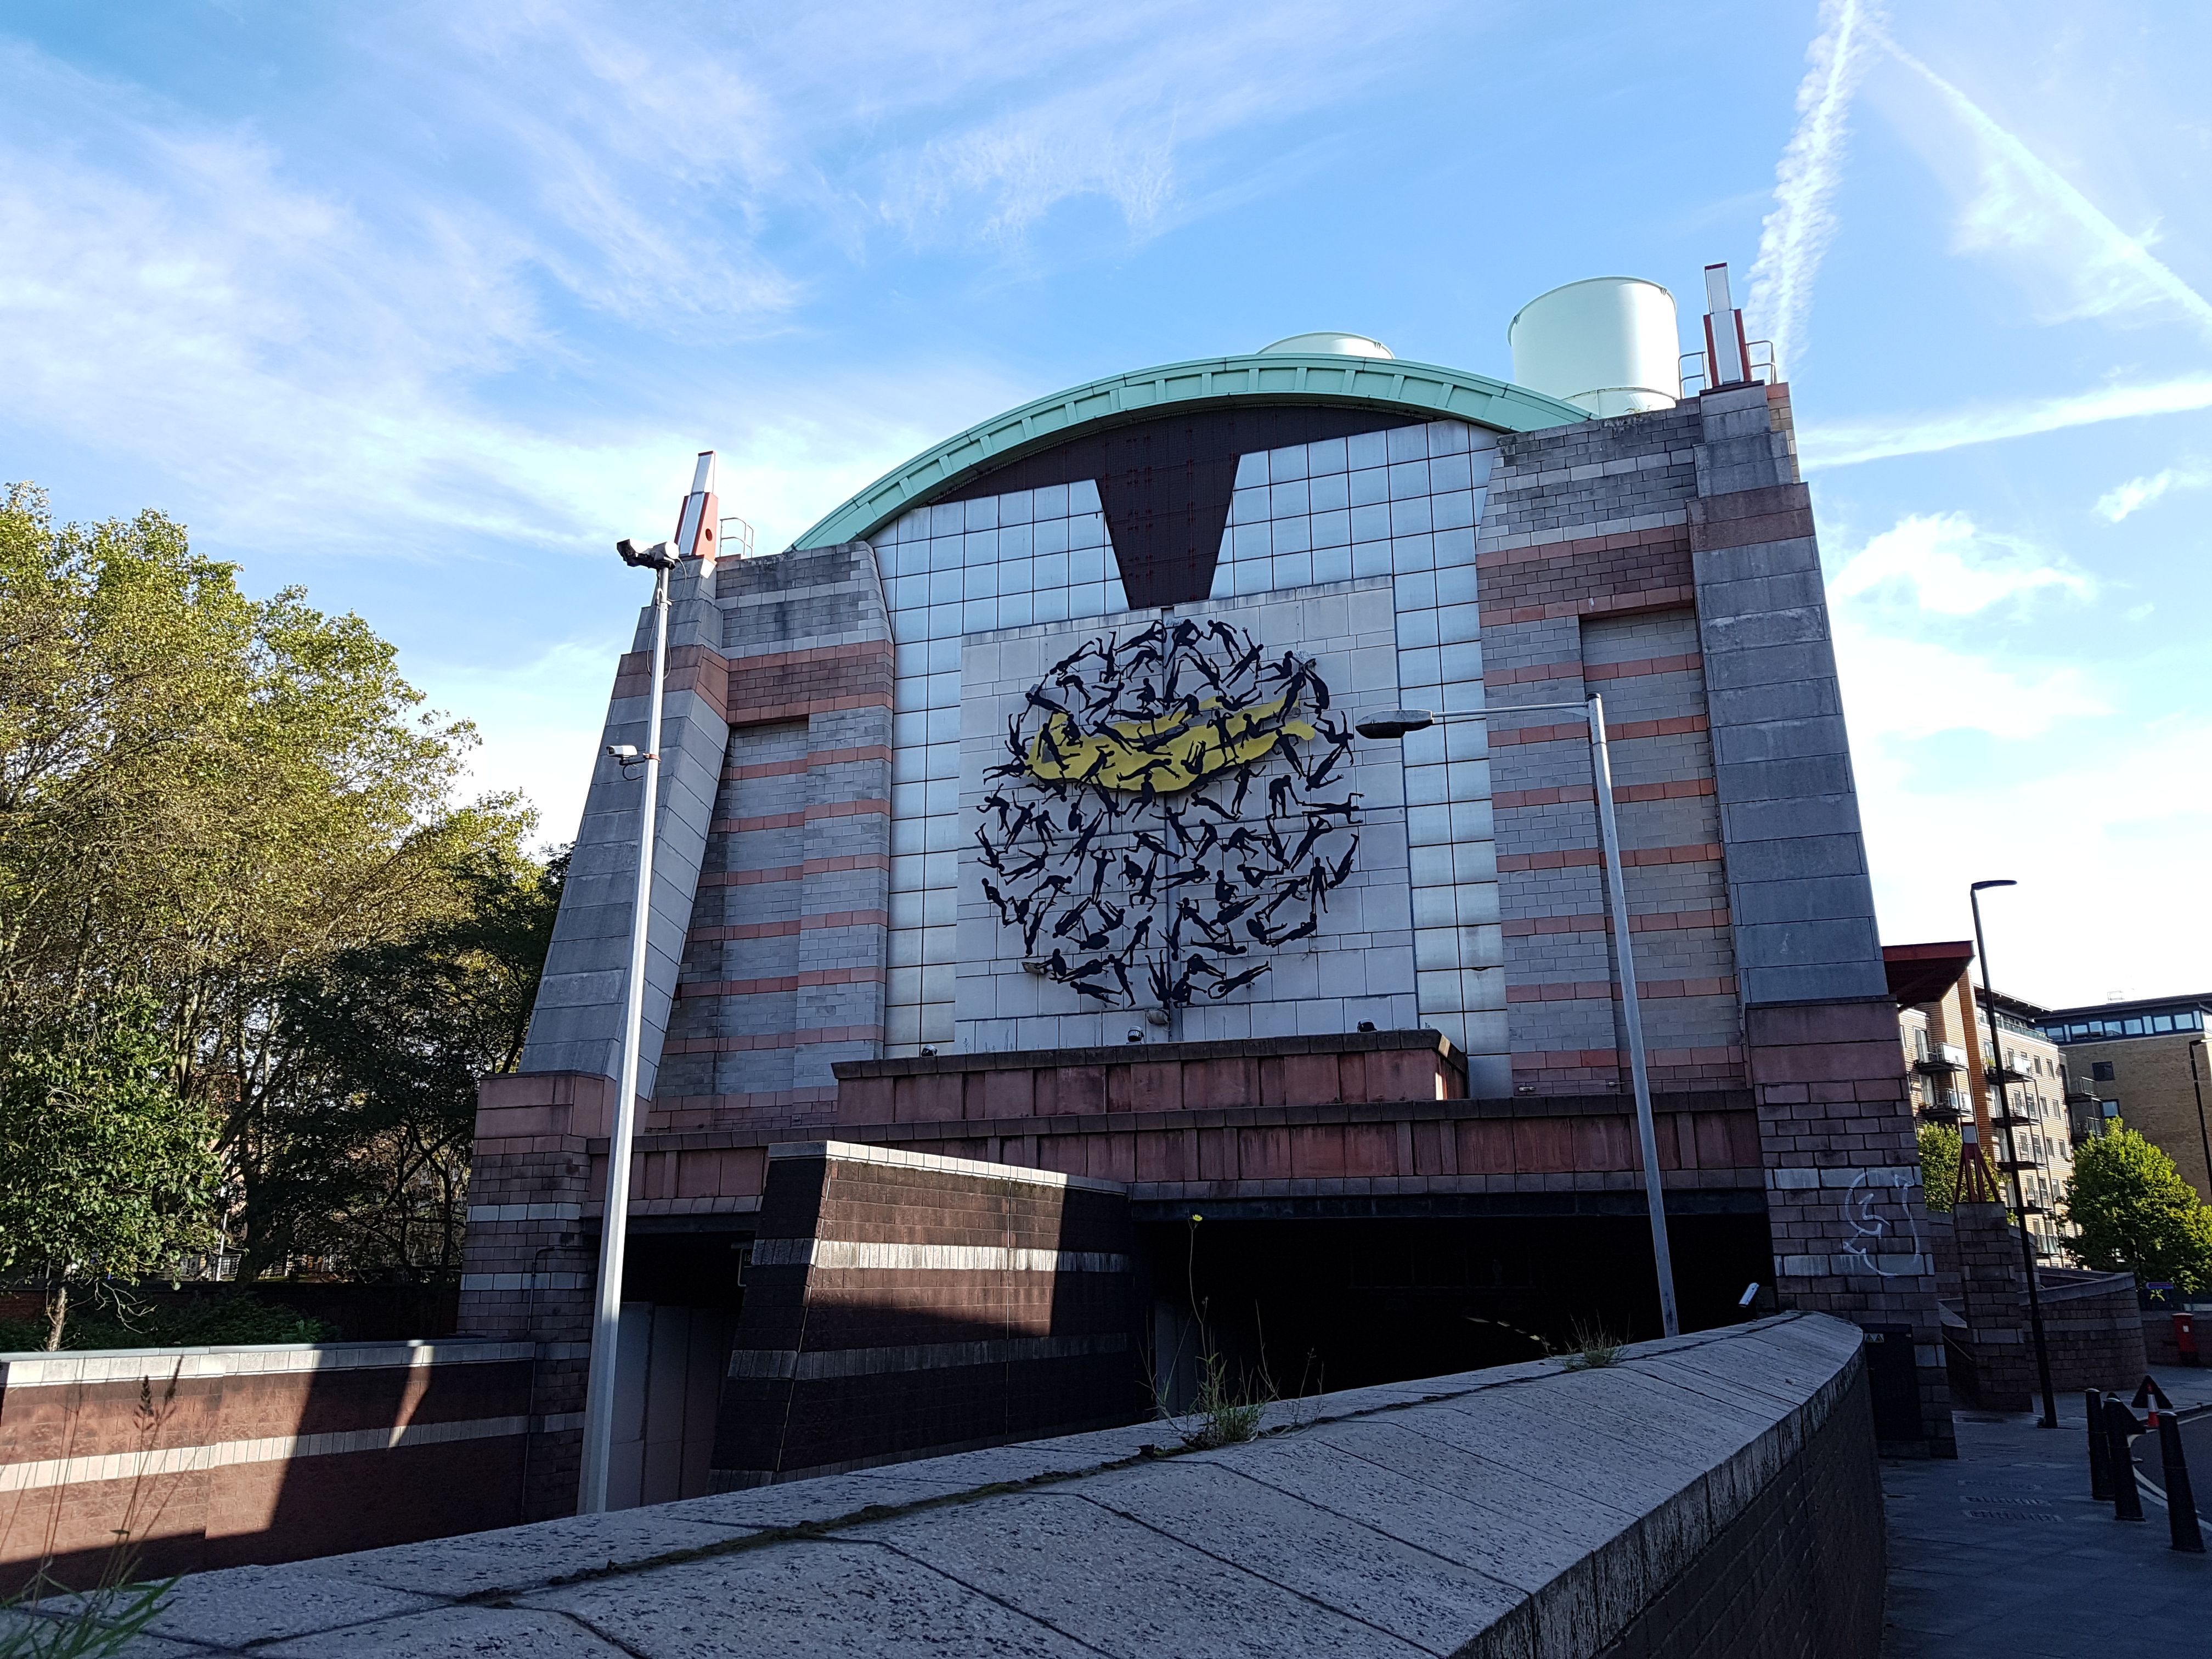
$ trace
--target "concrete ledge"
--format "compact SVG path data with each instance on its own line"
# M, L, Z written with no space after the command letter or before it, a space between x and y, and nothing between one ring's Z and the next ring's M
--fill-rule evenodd
M1819 1315L1788 1315L1729 1330L1635 1346L1612 1368L1570 1371L1549 1361L1356 1391L1270 1410L1260 1440L1211 1452L1177 1452L1166 1425L1147 1425L278 1568L240 1569L187 1578L153 1629L169 1653L362 1656L509 1651L568 1655L797 1653L1460 1654L1547 1659L1629 1651L1785 1652L1872 1657L1882 1586L1880 1497L1858 1331Z

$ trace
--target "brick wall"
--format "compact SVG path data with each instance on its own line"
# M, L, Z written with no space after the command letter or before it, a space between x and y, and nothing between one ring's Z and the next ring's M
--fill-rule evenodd
M2039 1391L2019 1235L2003 1203L1960 1204L1951 1215L1952 1249L1960 1281L1955 1323L1946 1321L1951 1374L1972 1399L1990 1410L2025 1410L2035 1404ZM2133 1275L2044 1268L2037 1279L2054 1391L2063 1395L2087 1389L2130 1389L2139 1382L2150 1358Z
M44 1560L64 1583L89 1583L105 1571L118 1534L127 1534L138 1577L304 1559L506 1525L520 1521L532 1344L456 1341L210 1348L22 1356L0 1360L0 1597L13 1595Z
M1137 1420L1151 1408L1138 1343L1134 1255L1126 1194L1115 1186L1018 1169L829 1142L775 1148L717 1433L714 1479L727 1490L1015 1439Z
M1872 1659L1881 1650L1887 1546L1866 1375L1863 1367L1850 1392L1757 1495L1713 1537L1686 1571L1638 1613L1621 1634L1601 1650L1601 1659L1640 1659L1656 1654L1705 1659Z

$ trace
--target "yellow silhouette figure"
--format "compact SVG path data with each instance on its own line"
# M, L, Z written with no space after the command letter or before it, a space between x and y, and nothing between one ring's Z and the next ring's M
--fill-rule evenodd
M1029 747L1026 763L1030 772L1042 781L1086 782L1105 789L1137 793L1149 784L1156 795L1178 793L1224 770L1258 761L1272 752L1285 737L1310 741L1317 733L1310 724L1291 718L1296 693L1289 691L1273 701L1233 712L1221 712L1218 700L1209 699L1193 712L1181 708L1149 720L1109 725L1093 733L1083 733L1066 712L1051 714Z

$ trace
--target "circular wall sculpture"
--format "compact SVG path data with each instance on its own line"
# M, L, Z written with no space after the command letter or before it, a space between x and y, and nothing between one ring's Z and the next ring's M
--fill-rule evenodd
M1359 793L1348 789L1352 737L1312 659L1288 651L1273 658L1251 635L1221 620L1163 620L1136 632L1094 635L1046 672L1008 725L1006 760L988 771L976 830L984 895L1004 926L1020 930L1026 966L1103 1007L1170 1010L1234 996L1267 974L1273 952L1317 932L1331 892L1348 879L1357 860Z

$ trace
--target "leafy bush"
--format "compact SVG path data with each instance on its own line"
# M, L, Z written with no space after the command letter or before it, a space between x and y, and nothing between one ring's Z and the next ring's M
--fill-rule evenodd
M285 1305L262 1301L247 1291L233 1291L192 1301L181 1307L114 1300L71 1311L64 1328L61 1347L76 1351L312 1342L335 1340L339 1334L325 1322ZM0 1320L0 1352L27 1352L45 1348L47 1332L44 1320Z

